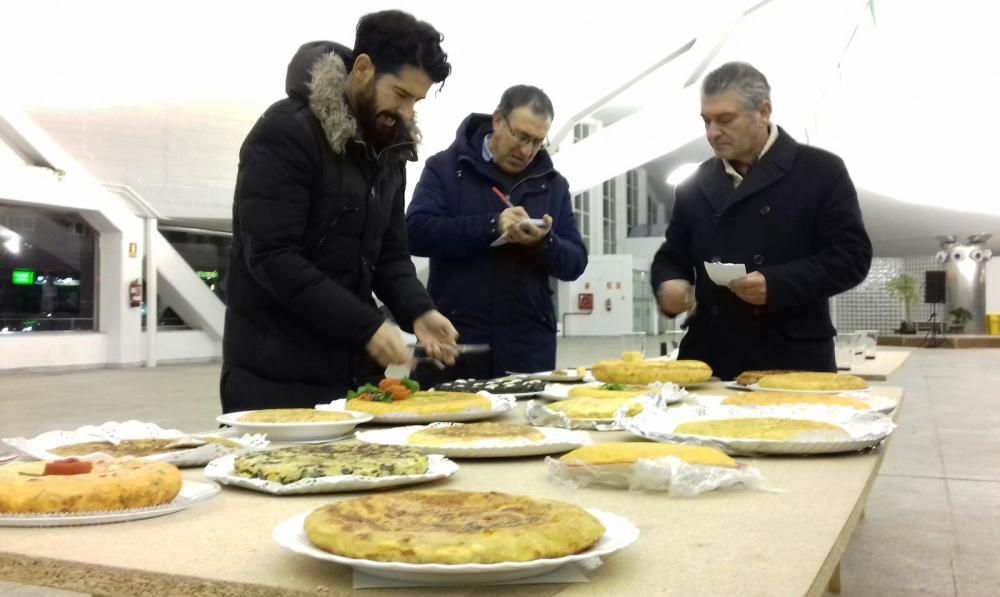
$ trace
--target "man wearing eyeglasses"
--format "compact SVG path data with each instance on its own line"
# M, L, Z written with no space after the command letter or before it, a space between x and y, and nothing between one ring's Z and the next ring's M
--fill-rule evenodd
M430 258L428 289L437 306L454 324L464 344L488 344L492 350L482 355L462 355L454 368L433 377L419 370L423 383L451 378L494 378L509 372L529 372L549 370L555 366L556 342L556 317L549 277L571 282L581 275L587 264L587 253L574 219L568 183L554 168L547 151L547 136L554 114L550 98L538 87L518 85L505 90L493 115L472 114L463 121L451 146L428 159L406 215L411 253Z

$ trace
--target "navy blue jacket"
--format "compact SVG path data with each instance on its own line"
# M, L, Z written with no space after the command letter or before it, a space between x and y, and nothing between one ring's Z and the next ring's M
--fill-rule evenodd
M490 115L472 114L459 127L455 141L448 149L429 158L414 193L406 218L411 253L430 258L428 290L438 309L450 319L460 334L460 343L490 343L492 352L490 376L503 375L505 371L529 372L552 369L555 365L556 339L556 314L549 277L570 281L580 277L587 264L587 254L575 221L567 181L554 170L550 157L543 149L509 189L482 156L482 140L491 130ZM498 238L496 219L505 206L491 189L495 186L507 194L514 205L523 207L533 219L548 214L553 218L552 231L540 246L506 245L491 249L490 244Z
M707 361L718 376L729 380L746 370L775 369L835 371L832 337L835 333L830 316L828 299L861 283L867 275L872 257L872 247L863 222L856 191L842 160L826 151L798 143L781 129L771 149L754 165L736 190L720 159L705 161L694 176L676 189L676 200L664 243L655 256L651 276L654 292L662 281L683 278L695 284L697 306L680 350L680 357ZM741 300L726 287L716 285L706 276L704 262L716 261L746 264L747 271L760 271L767 281L767 306L756 307Z

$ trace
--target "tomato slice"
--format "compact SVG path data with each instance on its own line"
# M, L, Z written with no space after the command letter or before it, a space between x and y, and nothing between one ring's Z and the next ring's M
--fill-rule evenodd
M383 391L388 391L390 387L400 384L400 380L393 378L386 378L379 381L378 388Z
M411 393L409 389L404 386L400 385L395 385L388 387L386 391L390 393L393 401L399 401L404 400L410 397Z
M82 461L76 458L70 458L56 461L47 462L44 469L43 475L73 475L90 473L93 468L92 462Z

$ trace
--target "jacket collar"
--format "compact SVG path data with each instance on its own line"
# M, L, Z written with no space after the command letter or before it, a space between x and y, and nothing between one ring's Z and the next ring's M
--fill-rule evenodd
M786 132L778 126L778 136L771 147L753 166L748 172L742 183L734 191L731 177L727 174L722 159L714 158L703 166L702 174L699 178L699 184L717 213L721 213L742 200L773 185L783 178L793 165L799 144Z
M308 103L311 110L318 120L334 153L339 155L344 154L348 141L364 142L359 131L358 123L347 102L345 94L347 71L344 61L336 52L329 52L318 58L311 67L310 74ZM403 156L412 161L416 159L415 148L421 137L419 130L414 123L399 127L397 137L389 147L405 146L410 150Z

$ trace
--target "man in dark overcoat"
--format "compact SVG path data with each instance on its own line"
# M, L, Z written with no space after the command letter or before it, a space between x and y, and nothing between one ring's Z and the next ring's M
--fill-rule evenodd
M722 379L732 379L744 370L773 369L836 371L832 338L836 333L830 317L829 299L859 284L868 274L873 250L864 225L856 191L843 161L832 153L796 142L787 132L771 122L770 87L764 75L748 63L725 63L705 77L702 87L701 114L715 157L701 164L693 176L678 186L665 241L654 258L651 279L660 309L669 318L687 312L688 333L681 343L679 358L704 360ZM745 264L748 275L718 286L706 275L705 262Z

